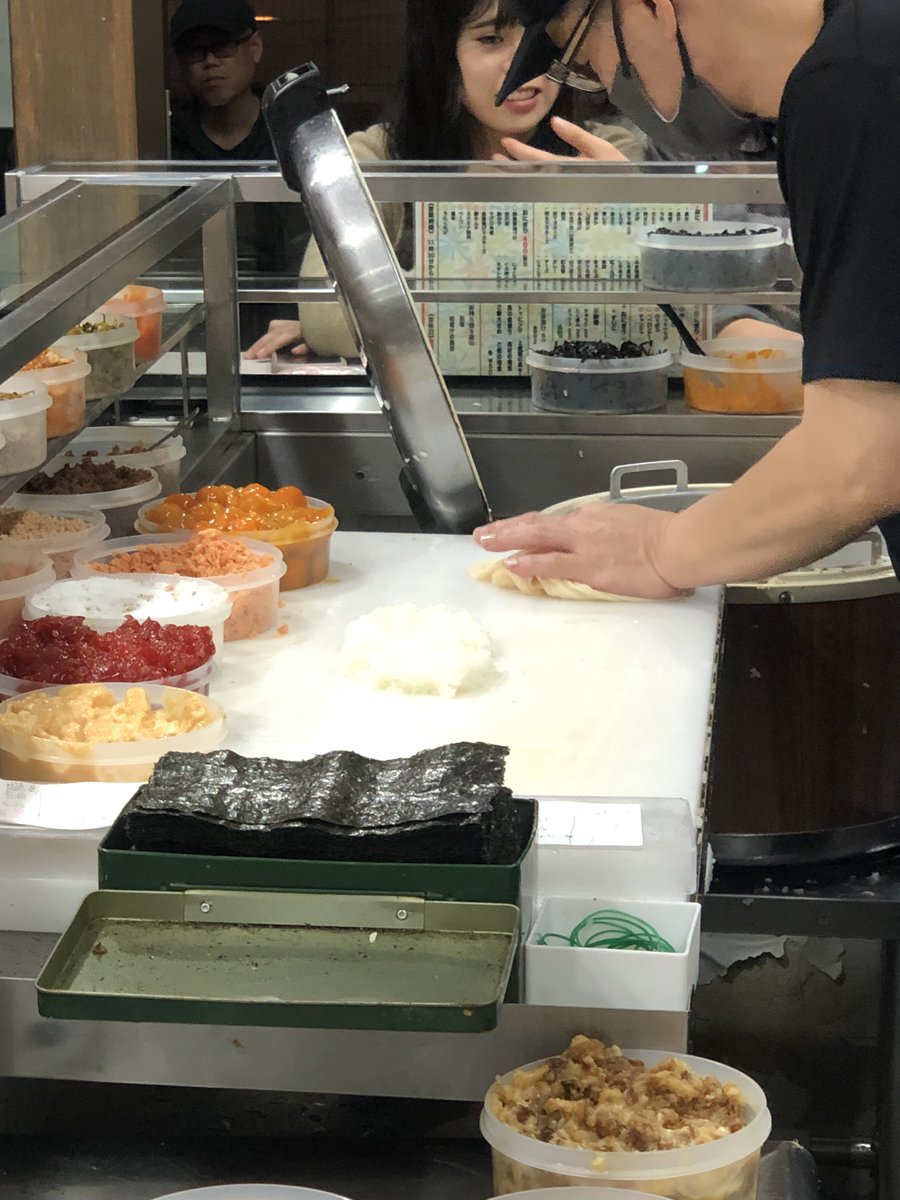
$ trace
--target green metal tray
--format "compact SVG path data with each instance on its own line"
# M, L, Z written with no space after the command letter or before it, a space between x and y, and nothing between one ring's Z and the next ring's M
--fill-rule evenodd
M113 825L99 849L99 884L101 889L136 890L184 890L188 888L234 888L336 893L391 894L413 895L435 900L519 905L521 893L532 894L532 886L522 887L523 876L533 869L534 857L531 853L536 834L537 804L532 800L515 800L522 850L515 862L504 865L423 864L320 861L174 853L133 849L124 835L120 821Z
M181 892L99 891L87 897L37 979L38 1010L46 1018L439 1032L482 1032L495 1027L518 945L519 909L509 905L427 901L414 897L192 890Z

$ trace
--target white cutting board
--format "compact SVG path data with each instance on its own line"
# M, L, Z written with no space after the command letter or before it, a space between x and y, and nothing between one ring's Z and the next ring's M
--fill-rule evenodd
M312 588L284 594L282 617L289 633L226 645L211 693L228 712L227 747L244 754L298 759L341 748L380 758L396 757L457 740L481 740L510 746L507 783L523 796L682 797L697 811L701 795L721 596L712 588L687 599L662 603L588 603L529 598L471 581L466 569L485 554L467 537L339 532L334 539L330 580ZM341 676L339 658L344 631L349 621L378 607L408 602L426 605L444 603L473 615L488 629L496 653L497 679L478 693L453 699L385 693Z

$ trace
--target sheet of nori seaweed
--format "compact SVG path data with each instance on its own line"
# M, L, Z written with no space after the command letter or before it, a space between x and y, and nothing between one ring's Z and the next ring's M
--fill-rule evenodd
M507 748L478 743L459 743L422 752L407 759L372 760L351 752L333 752L300 763L266 758L245 758L230 751L165 755L123 813L124 833L136 849L314 860L437 863L490 863L502 861L516 823L511 793L502 786Z

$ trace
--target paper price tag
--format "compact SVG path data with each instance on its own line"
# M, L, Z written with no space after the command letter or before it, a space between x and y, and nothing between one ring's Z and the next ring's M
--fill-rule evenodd
M643 844L642 813L639 804L597 803L586 801L545 800L539 803L538 843L545 846L571 846L625 848L641 848Z
M0 781L0 824L60 830L91 830L107 828L135 793L139 785L132 783L97 783L47 784L13 781Z

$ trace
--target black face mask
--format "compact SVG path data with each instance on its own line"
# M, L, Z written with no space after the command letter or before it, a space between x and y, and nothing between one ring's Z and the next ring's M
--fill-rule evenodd
M705 155L736 153L758 126L757 118L736 112L720 98L710 85L696 76L681 31L677 31L678 46L684 74L679 108L672 120L667 120L657 111L627 55L617 0L612 1L613 22L620 62L609 96L611 103L644 132L653 143L675 154L701 158Z

